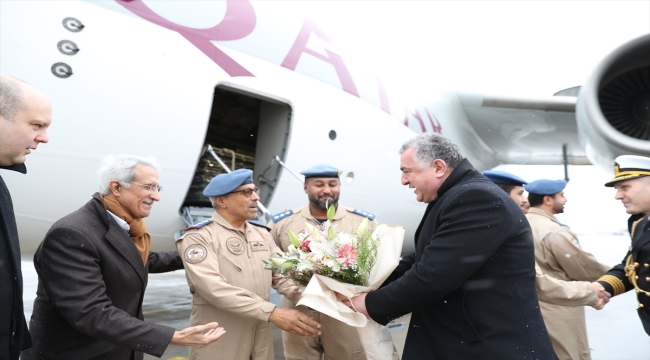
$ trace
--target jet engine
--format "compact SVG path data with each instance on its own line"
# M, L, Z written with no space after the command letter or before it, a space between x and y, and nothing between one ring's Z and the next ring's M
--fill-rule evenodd
M607 169L612 169L614 158L623 154L650 156L650 33L622 45L611 53L599 64L594 72L581 88L576 107L576 116L580 138L586 150L587 157L595 164Z

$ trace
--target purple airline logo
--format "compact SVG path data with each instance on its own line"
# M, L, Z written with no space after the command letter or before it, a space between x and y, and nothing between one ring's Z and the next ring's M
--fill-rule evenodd
M179 33L211 59L231 77L244 76L255 76L227 55L210 41L228 41L241 39L252 33L256 24L256 14L249 0L227 0L227 9L223 21L210 29L198 29L181 26L158 15L141 0L115 0L120 4L133 13L153 23Z
M211 41L232 41L245 38L253 32L257 23L256 13L249 0L226 0L226 13L222 21L214 27L206 29L198 29L179 25L157 14L141 0L115 0L122 6L133 13L150 22L179 33L207 56L231 77L256 76L229 56ZM307 45L311 36L318 36L321 40L331 43L324 31L312 19L305 19L301 29L283 61L279 65L295 72L302 54L310 55L332 66L335 70L342 89L346 92L357 97L362 98L351 74L341 56L329 50L325 49L326 56L308 48ZM441 133L442 128L438 120L425 106L421 111L415 110L405 112L403 123L408 126L410 117L416 119L419 123L422 132L430 131ZM386 113L391 114L388 97L382 82L377 78L376 88L379 96L379 105ZM425 114L432 128L428 130L421 114Z

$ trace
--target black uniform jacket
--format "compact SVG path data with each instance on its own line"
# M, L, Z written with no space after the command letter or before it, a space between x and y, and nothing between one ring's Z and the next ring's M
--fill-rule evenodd
M519 206L503 191L473 168L465 158L452 172L438 190L438 198L429 204L415 235L416 251L404 257L382 288L366 296L366 307L372 319L382 324L412 311L412 315L403 353L403 360L418 359L557 359L553 349L540 312L535 287L534 248L531 230Z
M39 282L30 327L35 347L23 353L23 359L143 359L143 352L160 357L168 345L176 329L143 321L142 304L149 273L166 272L184 268L177 251L165 253L150 252L146 267L129 234L108 214L100 196L96 193L86 205L56 222L50 229L34 255L34 265L38 274Z
M20 351L31 346L31 340L24 314L23 303L23 286L19 240L15 219L12 199L2 177L0 175L0 359L18 359ZM0 167L0 169L12 170L23 173L27 173L24 163L6 167Z
M628 228L632 237L630 249L621 262L610 270L602 277L598 281L604 286L605 290L614 296L621 294L630 290L635 289L634 285L624 271L629 260L630 270L634 271L634 275L637 285L641 291L637 293L637 298L639 302L638 313L646 333L650 336L650 220L643 214L638 214L630 217L628 221Z

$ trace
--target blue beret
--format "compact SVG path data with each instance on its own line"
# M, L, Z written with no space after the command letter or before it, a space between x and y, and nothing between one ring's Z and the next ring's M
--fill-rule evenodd
M525 190L532 194L541 195L553 195L563 190L566 186L566 180L555 180L542 179L531 182L524 186Z
M242 185L253 183L252 170L246 169L240 169L227 173L220 174L214 177L206 187L203 192L203 195L211 197L216 196L221 196L229 193Z
M483 171L483 175L493 182L498 184L509 185L521 186L527 184L527 182L520 178L514 175L507 172L501 171L491 170Z
M338 178L342 172L334 167L327 165L319 165L312 167L301 172L301 174L305 176L305 179L317 177L330 178Z

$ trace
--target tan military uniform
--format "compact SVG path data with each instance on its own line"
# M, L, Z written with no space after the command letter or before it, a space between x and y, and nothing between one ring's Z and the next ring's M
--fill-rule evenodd
M359 340L359 336L356 329L328 316L303 306L296 307L295 303L298 299L291 301L285 297L282 302L282 308L297 309L311 317L317 322L321 324L321 335L316 337L302 337L283 331L283 337L284 353L287 360L301 359L308 360L321 360L324 352L326 360L349 360L366 359L365 353ZM268 226L272 228L271 234L278 245L285 251L291 243L288 236L287 231L292 230L296 235L305 231L305 222L315 226L321 224L313 217L308 204L302 208L290 211L276 215ZM353 209L347 208L339 203L332 222L337 231L350 232L357 229L365 217L354 213ZM378 223L374 220L369 223L369 228L377 227Z
M273 253L281 253L266 229L246 223L244 232L234 228L216 211L211 218L212 222L207 221L192 227L175 243L184 263L187 278L192 296L192 311L189 324L193 326L217 321L227 332L222 338L203 349L190 347L190 360L207 359L240 360L257 359L274 360L274 354L271 330L268 319L275 306L269 299L272 284L281 294L299 293L299 288L287 280L282 280L270 271L265 269L262 260L270 258Z
M535 243L535 254L536 260L543 273L564 281L586 281L593 282L609 270L609 266L599 263L592 254L582 250L576 235L570 231L569 227L560 223L552 214L538 208L531 208L526 216L531 226ZM555 351L560 360L566 360L591 359L587 338L584 307L566 307L540 302L540 308Z
M536 275L536 288L539 301L555 305L566 306L590 306L596 303L598 299L597 292L591 282L569 281L561 281L543 273L539 266L535 263Z

